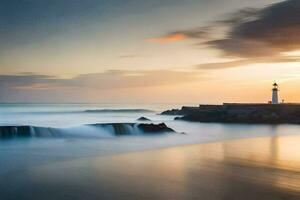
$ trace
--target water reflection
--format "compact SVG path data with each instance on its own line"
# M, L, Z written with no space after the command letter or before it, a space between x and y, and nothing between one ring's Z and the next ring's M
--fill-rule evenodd
M300 137L285 137L273 136L275 137L253 139L224 143L223 148L225 155L223 162L227 165L241 166L243 168L239 172L239 176L264 185L273 186L282 189L294 192L300 192L300 146L298 145L300 141Z
M157 150L104 157L80 159L79 160L58 162L34 168L17 177L10 177L2 188L2 197L8 194L5 187L15 186L13 195L19 194L25 200L28 195L35 199L167 199L198 199L221 200L241 199L246 200L260 199L267 200L300 199L300 136L276 136L270 137L239 140L200 145L194 145Z
M159 184L161 187L159 191L152 190L151 192L160 194L168 192L164 197L174 197L174 191L176 196L189 199L199 197L213 199L223 199L239 197L245 199L258 199L263 196L266 199L278 199L295 195L300 198L300 191L300 145L300 136L275 136L262 138L247 139L236 141L221 142L217 143L173 148L157 151L152 151L141 153L136 153L115 157L110 161L116 167L120 163L125 166L129 163L134 163L134 170L130 172L136 177L146 177L142 181L135 180L136 185L140 182L147 183L147 188L153 188L153 184ZM113 171L118 171L125 180L128 174L128 168L122 169L115 167ZM163 187L169 188L171 186L177 188L176 190L167 190ZM143 156L143 163L139 162Z

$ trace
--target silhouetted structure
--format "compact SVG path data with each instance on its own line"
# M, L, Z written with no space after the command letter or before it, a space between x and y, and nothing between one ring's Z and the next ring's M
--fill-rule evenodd
M278 98L278 90L279 92L278 88L278 84L275 82L274 82L272 90L272 104L278 104L279 103Z
M236 123L257 123L278 124L283 123L300 124L300 104L292 103L279 103L278 98L278 84L274 82L272 90L272 101L268 103L225 103L221 105L199 105L199 107L186 107L184 106L180 109L175 109L169 110L162 112L162 114L169 115L181 115L175 118L184 120L204 122L213 122Z

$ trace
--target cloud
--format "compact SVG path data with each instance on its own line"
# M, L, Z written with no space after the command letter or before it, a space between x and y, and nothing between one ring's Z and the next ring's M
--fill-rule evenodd
M300 0L287 0L282 2L269 5L263 8L244 8L231 13L226 14L218 19L210 23L208 26L176 31L167 34L163 37L158 38L153 41L166 41L170 42L189 39L195 40L197 45L208 47L219 50L223 57L234 59L233 61L221 63L206 63L199 65L199 68L205 69L209 68L214 69L218 69L235 67L258 63L281 62L298 62L299 58L291 57L285 53L300 50ZM166 40L177 34L182 36L176 40Z
M36 74L28 72L24 72L26 73L21 73L14 75L0 75L0 92L6 90L4 91L11 90L42 90L46 89L51 90L55 89L62 88L62 86L58 84L61 80L53 76L43 75Z
M193 72L184 72L168 70L155 70L147 71L139 70L135 71L127 70L111 70L103 73L87 74L81 75L69 80L67 80L62 84L74 87L74 86L79 87L91 87L101 89L118 89L122 88L143 87L149 87L167 85L178 84L186 82L194 81L198 79L198 75Z
M55 80L53 76L43 75L39 75L27 73L23 74L22 72L22 74L12 75L0 75L0 84L1 86L12 87L19 85L25 85L38 83L42 84L43 83L48 83L50 80L53 81Z
M148 42L161 43L167 43L179 41L185 40L187 38L184 34L180 33L173 33L171 34L171 33L164 36L160 37L152 38L147 39Z
M58 90L73 89L84 88L104 90L145 87L152 87L168 85L173 85L197 81L203 79L204 77L193 71L184 71L162 70L151 70L147 71L141 70L110 70L102 73L82 74L70 79L63 79L45 75L26 74L16 75L0 75L0 91L5 89L16 90Z
M275 4L268 7L248 13L245 18L245 13L239 11L232 15L235 15L234 20L229 20L231 25L227 38L207 42L206 44L218 49L222 50L225 55L230 56L249 58L250 57L256 57L277 56L285 52L297 50L300 48L300 1L296 0L290 0Z
M250 58L264 57L271 56L278 56L279 52L280 52L278 48L273 48L267 43L263 41L252 40L248 39L236 38L227 38L229 39L224 39L209 41L205 43L207 45L216 49L221 50L224 56L229 57Z
M197 39L201 38L205 38L207 37L208 29L209 31L210 27L197 27L199 28L195 28L188 30L183 30L175 31L168 33L165 35L164 36L147 39L147 41L151 42L160 43L167 43L181 41L192 38L197 38Z
M252 8L248 7L249 8L244 8L239 10L232 13L225 14L222 19L218 20L215 21L215 23L222 25L229 25L231 26L237 24L243 23L248 21L252 21L258 18L261 10L256 8Z
M257 63L272 63L276 62L276 63L295 62L300 62L300 57L294 56L280 56L282 57L266 58L246 59L241 59L230 61L225 62L221 62L209 63L199 64L196 68L204 70L213 70L222 69L235 68L237 67L249 65Z
M243 60L238 60L223 62L218 62L208 63L200 64L196 67L199 69L208 70L222 69L233 68L238 67L242 65L248 65L254 63L251 60L247 59L241 59Z

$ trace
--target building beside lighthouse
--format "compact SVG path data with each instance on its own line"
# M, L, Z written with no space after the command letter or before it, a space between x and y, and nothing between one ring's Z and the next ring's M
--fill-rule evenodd
M278 88L278 84L275 82L274 82L272 90L272 99L271 103L274 104L278 104L279 102L278 93L279 89Z

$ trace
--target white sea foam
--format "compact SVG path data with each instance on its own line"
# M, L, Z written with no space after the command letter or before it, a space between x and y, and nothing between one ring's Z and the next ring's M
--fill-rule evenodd
M162 116L155 113L96 113L76 112L89 109L101 109L114 106L88 105L19 105L0 105L0 126L9 125L31 125L30 129L32 136L36 137L42 132L44 139L16 140L0 140L0 175L9 171L16 170L22 170L27 167L31 167L42 163L65 159L70 159L87 156L97 156L134 151L139 151L181 145L212 142L215 141L253 137L269 136L291 134L300 134L300 126L296 125L242 125L210 123L197 123L173 120L174 116ZM137 119L142 116L152 119L150 123L166 123L166 125L179 133L183 132L187 134L162 134L151 136L143 134L138 130L136 126L129 126L124 128L131 136L114 137L113 126L98 127L96 126L87 126L84 124L109 123L138 123ZM141 106L131 105L131 108L140 107L147 109L161 111L157 108L149 106ZM48 113L53 111L58 112L50 115ZM116 108L123 108L119 104ZM33 111L41 114L32 114Z

